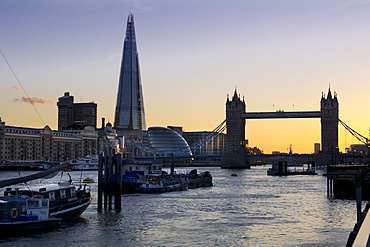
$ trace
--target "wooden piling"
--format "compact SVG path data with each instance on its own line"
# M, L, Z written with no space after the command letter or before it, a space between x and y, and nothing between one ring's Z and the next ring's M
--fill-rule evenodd
M116 155L115 172L115 210L121 211L121 200L122 194L121 196L122 180L121 168L122 166L122 156L119 154Z
M102 154L99 154L98 172L98 211L101 212L102 210L102 196L103 178L103 159Z
M358 181L356 185L356 200L357 216L357 224L361 225L362 221L362 215L361 211L362 201L362 190L361 181ZM358 177L357 179L359 179Z
M171 174L174 174L174 169L175 163L174 165L175 161L174 155L175 154L171 153Z
M287 161L279 161L278 167L279 169L279 176L284 176L288 175L287 165Z
M104 191L104 210L112 210L113 197L114 195L115 210L121 210L121 206L122 174L122 158L120 154L115 155L113 156L111 149L106 148L104 151L104 157L101 153L99 156L98 175L98 211L102 211L103 199L103 189Z
M330 188L329 185L330 187L330 183L329 179L330 181L328 174L326 177L326 196L329 197L330 197Z
M113 189L113 161L111 151L113 151L109 148L108 150L109 154L109 160L108 164L109 174L108 178L109 184L109 189L107 190L109 198L109 211L113 210L112 209L112 203Z
M109 185L107 181L108 179L109 173L108 164L108 160L107 149L105 149L104 154L105 154L104 161L104 210L107 210L108 206L108 195L107 191L109 191Z

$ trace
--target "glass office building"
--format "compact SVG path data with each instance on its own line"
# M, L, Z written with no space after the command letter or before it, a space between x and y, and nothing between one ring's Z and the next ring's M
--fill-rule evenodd
M162 127L151 127L148 129L149 145L150 147L158 151L166 153L172 153L177 151L181 151L181 155L188 156L188 155L192 155L191 150L188 144L184 138L176 132L168 128Z
M115 129L137 130L145 130L146 126L143 97L140 74L139 63L136 41L133 15L130 13L128 17L126 35L124 43L122 59L118 90L114 126Z

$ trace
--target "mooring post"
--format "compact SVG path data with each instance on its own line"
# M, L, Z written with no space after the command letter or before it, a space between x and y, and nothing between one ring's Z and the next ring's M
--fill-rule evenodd
M330 185L329 176L327 173L327 197L330 197L330 187L329 189Z
M108 159L107 148L105 148L104 151L104 180L103 178L104 184L104 210L107 210L108 206L107 207L108 200L107 195L108 197L109 186L107 181L108 181L109 174L108 167Z
M282 161L278 161L278 170L279 176L282 176Z
M174 174L174 170L175 164L174 154L172 152L171 155L171 175Z
M113 210L112 209L112 205L113 183L113 161L111 151L113 150L110 148L108 149L109 155L109 185L109 189L108 193L109 197L109 211Z
M361 185L362 179L358 177L356 179L356 198L357 216L357 224L360 225L361 225L362 221L362 215L361 211L362 201L362 183Z
M98 172L98 211L101 212L102 210L102 188L103 178L103 159L101 152L99 155Z
M334 197L334 183L336 183L336 178L337 180L336 174L334 177L333 175L330 179L330 197Z
M115 210L121 210L121 191L122 185L121 187L122 181L121 169L122 163L122 156L119 154L116 155L115 174Z
M288 165L287 161L283 161L284 167L284 175L287 176L288 174Z

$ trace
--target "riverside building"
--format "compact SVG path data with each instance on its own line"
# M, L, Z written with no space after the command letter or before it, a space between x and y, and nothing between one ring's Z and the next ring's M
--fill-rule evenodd
M66 159L84 157L87 155L97 155L98 136L95 128L88 126L81 130L65 131L58 131L52 130L47 124L43 129L10 126L6 126L4 121L3 123L0 117L0 160L37 160L60 161L65 161Z

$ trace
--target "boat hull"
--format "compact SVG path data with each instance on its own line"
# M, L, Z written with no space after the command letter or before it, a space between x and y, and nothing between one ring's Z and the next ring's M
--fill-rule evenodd
M140 187L139 192L142 193L160 193L176 191L183 191L188 189L188 183L182 183L184 184L179 184L171 186L161 186L155 187L147 186L149 187L144 186Z
M61 218L64 220L66 220L80 216L87 208L91 203L91 199L85 199L82 201L80 201L74 204L64 205L61 207L55 207L50 209L50 216L53 217Z
M9 235L10 234L30 232L33 232L48 229L52 230L51 229L59 225L61 221L61 219L57 218L48 218L50 219L31 221L9 221L3 222L5 221L0 221L0 236L4 237Z
M122 182L122 193L125 194L130 194L139 192L140 186L144 183L142 182Z
M202 187L209 187L213 186L213 182L212 177L198 177L196 178L189 178L189 189L192 189Z

